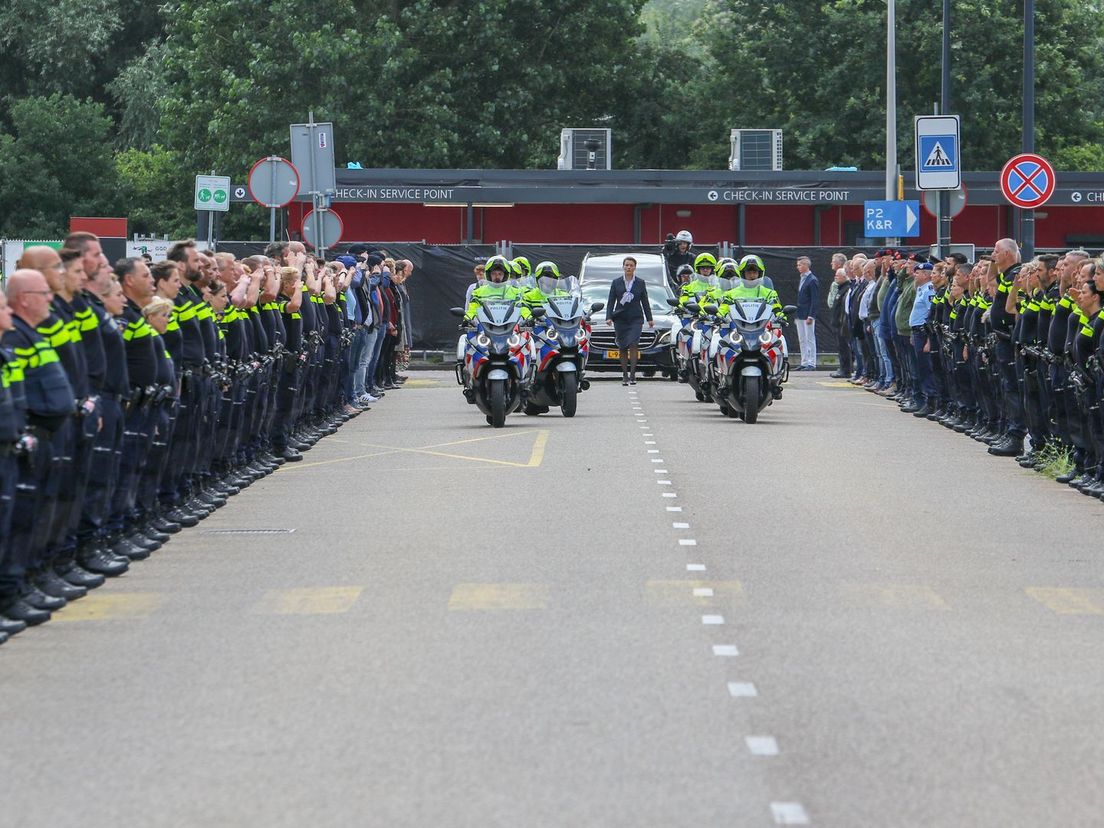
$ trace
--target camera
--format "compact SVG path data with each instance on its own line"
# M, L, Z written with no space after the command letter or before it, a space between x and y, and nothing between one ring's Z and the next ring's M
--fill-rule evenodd
M669 255L678 252L678 243L674 235L675 234L667 233L663 246L664 253Z

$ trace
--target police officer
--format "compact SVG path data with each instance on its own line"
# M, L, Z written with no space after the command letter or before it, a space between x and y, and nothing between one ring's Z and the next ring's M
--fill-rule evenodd
M58 477L68 471L57 449L66 443L55 436L70 427L76 408L74 392L57 352L49 340L36 330L52 316L50 303L53 293L42 273L26 268L15 271L7 281L7 298L13 313L12 328L3 334L2 343L14 356L12 369L23 376L22 386L25 403L26 433L33 441L33 447L19 467L8 551L0 577L0 615L32 626L49 620L51 609L64 604L66 599L45 595L33 582L48 566L47 550L49 531L59 489ZM71 583L86 587L97 586L104 581L101 577L75 566L58 574Z
M990 310L990 322L996 335L995 352L1000 383L1001 401L1004 417L1004 433L1001 439L988 449L991 455L1016 457L1022 454L1025 433L1023 403L1016 374L1012 330L1015 319L1014 306L1016 297L1012 289L1020 261L1020 252L1014 240L1005 237L996 243L990 265L990 275L995 274L997 295Z

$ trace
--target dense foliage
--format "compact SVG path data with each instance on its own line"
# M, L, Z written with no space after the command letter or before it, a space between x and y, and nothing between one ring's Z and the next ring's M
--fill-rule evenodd
M616 168L722 168L727 160L730 127L771 127L785 130L785 164L797 170L838 165L883 166L885 0L566 0L557 4L532 0L333 0L325 5L294 0L178 0L160 6L133 0L6 0L0 14L0 236L47 236L60 234L71 214L127 214L134 232L186 233L195 225L190 203L193 174L215 170L242 180L252 161L271 152L287 153L287 125L308 113L337 124L338 159L375 167L551 168L562 126L612 127ZM1104 0L1037 0L1037 148L1064 169L1104 169L1102 37L1095 28ZM996 169L1020 146L1022 0L953 0L953 111L962 115L967 169ZM900 161L910 164L911 115L930 112L939 92L940 2L898 0ZM254 235L265 227L261 211L235 210L227 232Z

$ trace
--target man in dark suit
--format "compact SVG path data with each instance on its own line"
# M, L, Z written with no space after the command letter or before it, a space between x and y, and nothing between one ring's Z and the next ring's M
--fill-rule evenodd
M819 301L819 285L818 280L811 270L811 260L805 256L797 258L796 264L800 277L795 316L801 354L800 367L796 370L815 370L817 358L815 332L815 316Z

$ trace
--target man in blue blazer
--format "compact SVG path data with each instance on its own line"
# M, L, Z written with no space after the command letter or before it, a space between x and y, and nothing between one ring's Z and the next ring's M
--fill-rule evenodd
M796 370L816 370L817 358L815 330L815 316L819 301L819 285L817 277L811 270L811 260L805 256L796 259L796 266L800 276L795 316L800 348L800 365Z

